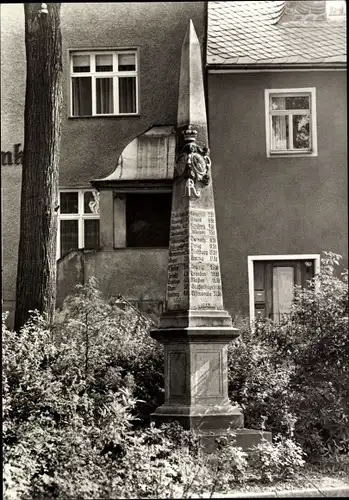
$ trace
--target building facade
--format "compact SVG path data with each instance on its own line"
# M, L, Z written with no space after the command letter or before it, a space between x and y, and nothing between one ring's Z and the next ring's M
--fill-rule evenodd
M290 310L294 284L306 286L307 281L319 269L321 251L332 251L343 256L343 264L347 268L347 210L346 49L345 2L291 1L209 2L207 56L210 144L213 163L217 223L218 233L224 293L228 309L253 319L258 316L276 319Z
M318 270L321 250L331 250L347 258L346 101L346 54L345 19L340 2L263 2L195 2L106 3L62 4L61 14L63 53L64 98L60 169L60 201L57 246L58 288L57 306L61 307L65 296L91 276L96 276L105 295L121 294L148 312L160 313L165 297L172 181L175 158L175 137L181 46L188 22L192 20L201 43L204 60L212 170L225 307L234 316L267 316L276 319L289 310L293 284L304 284ZM1 7L1 85L2 227L3 309L14 311L19 232L21 165L25 87L24 6L8 4ZM328 4L338 4L338 10L329 10Z
M57 252L58 264L58 308L77 283L85 282L91 275L97 277L106 295L121 293L128 298L154 310L161 308L166 289L171 190L174 161L173 128L176 124L181 47L188 23L192 19L200 41L204 42L206 7L204 2L164 2L140 3L84 3L62 4L61 21L63 48L63 109L60 172L60 202ZM24 6L9 4L1 6L2 97L1 101L2 125L2 223L3 309L14 311L19 227L21 170L20 152L23 148L23 121L25 90Z

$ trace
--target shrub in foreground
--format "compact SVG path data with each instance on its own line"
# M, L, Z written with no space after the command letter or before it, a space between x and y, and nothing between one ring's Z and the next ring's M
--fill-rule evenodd
M8 330L3 321L3 421L4 487L6 499L24 500L28 499L117 498L183 498L206 491L223 490L246 480L253 473L246 461L246 455L231 443L223 448L214 456L209 457L201 450L197 437L173 424L158 429L153 426L137 428L138 416L143 409L134 395L137 391L149 391L147 385L159 375L153 367L145 381L141 377L136 388L137 369L146 369L148 359L155 368L162 363L156 357L157 347L147 335L148 321L125 303L104 302L92 280L66 303L66 316L50 328L39 315L34 314L29 322L18 333Z
M170 483L182 490L193 488L202 468L193 454L190 438L185 442L185 433L175 440L176 431L158 430L152 427L144 430L134 430L136 400L132 395L134 384L132 377L120 371L111 358L95 323L95 329L86 322L68 321L57 337L57 325L53 332L41 317L34 314L32 318L18 333L3 328L3 438L5 499L53 498L148 497L165 495L166 486ZM197 486L204 484L202 476Z
M241 330L241 336L229 346L229 389L232 396L244 409L246 426L259 428L261 424L261 416L265 416L267 428L275 433L292 434L302 446L311 460L328 455L333 456L349 452L349 340L348 317L348 272L339 273L340 256L326 251L322 257L320 273L310 281L308 289L295 288L295 298L290 317L286 319L278 325L265 321L256 324L253 332L246 324Z
M151 322L120 297L109 301L103 299L93 279L65 302L64 317L50 327L36 314L18 333L8 330L3 320L3 438L5 499L50 498L148 498L186 496L204 491L223 490L250 479L275 480L293 475L303 464L303 454L293 438L303 446L310 457L317 453L334 455L348 450L348 386L349 346L347 326L347 275L336 277L337 256L327 255L320 274L305 292L298 290L291 318L280 325L260 323L254 331L244 328L239 339L229 347L229 386L233 396L244 409L246 426L260 428L262 415L269 429L285 434L272 445L262 443L255 451L255 462L248 462L244 453L232 443L221 443L218 455L208 458L200 449L194 436L173 426L137 428L138 424L146 422L152 410L163 401L163 356L161 346L149 337Z
M304 456L305 454L300 446L294 440L278 434L274 439L273 443L264 440L253 448L253 453L251 456L252 465L254 469L259 475L262 482L272 482L276 480L284 480L293 477L305 464Z

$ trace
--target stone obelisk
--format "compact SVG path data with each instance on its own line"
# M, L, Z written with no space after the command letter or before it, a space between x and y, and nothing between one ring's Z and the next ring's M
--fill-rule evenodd
M165 310L160 319L159 329L152 331L150 335L164 345L165 363L165 402L152 415L152 419L158 423L177 420L184 428L196 428L202 431L225 431L228 427L241 430L244 426L242 410L230 403L228 396L227 344L238 335L238 330L233 327L230 315L224 310L223 301L211 172L211 162L208 147L207 122L203 78L201 48L191 19L182 46L176 137L176 162L174 174L170 234L167 289Z

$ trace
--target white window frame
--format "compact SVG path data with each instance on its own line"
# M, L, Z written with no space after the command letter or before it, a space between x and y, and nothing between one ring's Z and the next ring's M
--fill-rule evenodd
M70 100L69 107L69 117L73 118L96 117L119 116L133 116L139 114L139 79L138 70L139 66L138 57L138 51L126 49L124 50L107 49L103 50L72 50L69 50L69 66L70 70L69 87ZM73 87L72 83L74 77L91 77L91 81L92 115L73 115ZM118 82L121 77L136 77L136 111L132 113L119 113L119 86ZM113 78L113 101L114 113L96 113L96 78ZM114 71L96 72L96 55L112 55L113 59L113 68L118 68L118 55L135 55L135 70L131 71ZM73 55L82 56L90 55L90 72L73 72Z
M297 88L269 89L265 89L265 116L266 138L266 152L268 158L293 157L313 157L318 155L317 146L317 128L316 105L316 87L310 87L308 88ZM310 132L310 138L311 150L299 150L295 149L285 150L271 150L272 127L272 113L270 107L270 97L292 97L303 96L308 94L310 98L310 118L309 122ZM277 110L273 114L278 115L307 114L303 110ZM288 127L291 135L293 131L291 126Z
M60 188L58 193L65 193L69 192L74 193L78 192L78 213L74 214L60 214L60 207L58 210L58 218L57 241L57 248L56 255L57 261L61 256L61 246L60 237L61 233L60 226L60 222L63 220L78 220L78 249L83 249L85 245L84 220L89 219L100 220L100 213L96 214L94 213L88 214L84 214L84 193L87 192L96 191L95 189L91 188L76 189L72 188Z
M254 262L257 261L299 261L314 260L314 275L318 274L320 270L320 254L290 254L286 255L268 255L248 256L247 260L248 268L248 275L249 297L249 308L250 324L252 328L255 321L255 310L254 287Z

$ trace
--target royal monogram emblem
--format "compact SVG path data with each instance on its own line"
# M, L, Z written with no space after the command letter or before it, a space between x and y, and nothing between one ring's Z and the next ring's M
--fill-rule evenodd
M199 198L201 194L199 190L196 189L193 179L187 179L185 186L185 190L183 196L182 194L183 197L187 195L189 198L192 196L192 192L193 190L193 195L197 198Z

